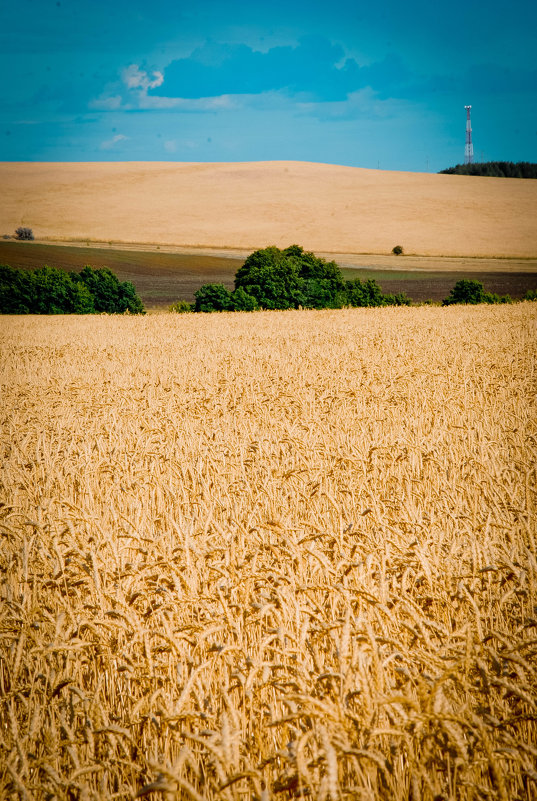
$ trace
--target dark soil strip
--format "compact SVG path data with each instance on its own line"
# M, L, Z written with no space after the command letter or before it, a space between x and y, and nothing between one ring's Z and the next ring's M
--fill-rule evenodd
M397 293L404 292L416 302L423 302L429 300L440 301L448 296L451 289L457 281L463 279L480 281L484 286L486 291L504 295L508 294L514 299L521 299L528 289L537 289L537 273L519 272L426 272L410 271L405 274L399 273L395 276L391 271L364 269L343 269L346 278L358 278L362 281L372 277L382 288L385 293Z

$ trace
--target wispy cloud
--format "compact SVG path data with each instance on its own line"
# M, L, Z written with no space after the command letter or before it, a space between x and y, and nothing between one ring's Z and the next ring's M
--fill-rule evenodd
M117 144L130 138L122 134L115 134L111 139L103 141L100 145L100 149L105 150L109 150L113 148Z
M191 98L212 97L226 95L256 94L287 89L290 93L307 92L320 99L343 99L349 91L360 87L359 67L355 60L346 58L342 47L320 36L306 36L295 46L275 46L264 52L255 50L244 44L223 44L210 41L195 50L187 57L172 61L165 69L160 83L146 88L152 96Z

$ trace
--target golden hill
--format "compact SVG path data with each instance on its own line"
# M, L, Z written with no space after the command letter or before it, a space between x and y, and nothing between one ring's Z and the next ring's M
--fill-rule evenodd
M503 256L537 256L537 181L385 171L299 162L209 163L143 162L132 163L0 163L0 181L3 197L0 212L0 234L12 234L19 225L31 226L37 239L74 240L251 249L273 244L283 247L295 242L315 251L347 253L389 253L394 245L401 244L406 252L426 255Z

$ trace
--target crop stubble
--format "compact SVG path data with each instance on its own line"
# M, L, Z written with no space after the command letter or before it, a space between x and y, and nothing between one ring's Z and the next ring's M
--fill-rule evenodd
M467 307L136 317L2 318L3 474L1 521L0 796L28 799L126 799L130 798L227 799L536 799L537 582L535 509L537 432L536 307L526 303L507 307Z

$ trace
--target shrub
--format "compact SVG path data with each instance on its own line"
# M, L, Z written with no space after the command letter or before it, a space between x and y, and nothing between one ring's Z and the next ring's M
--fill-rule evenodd
M193 304L187 302L183 300L178 300L168 308L170 312L181 313L191 313L194 309Z
M383 296L381 288L374 279L369 279L363 282L359 279L354 279L346 282L346 291L347 301L350 306L357 307L365 307L380 306L384 305L383 300Z
M496 293L486 293L485 291L484 298L484 302L490 304L500 304L513 303L512 298L508 295L500 296Z
M531 290L527 290L523 298L524 300L533 301L537 301L537 289L535 290L529 289Z
M395 294L383 294L383 305L388 306L410 306L412 302L410 298L404 293L399 293Z
M27 227L20 227L16 229L15 234L16 239L21 240L34 240L34 237L32 229Z
M395 245L392 250L392 254L397 255L402 255L404 252L404 250L402 246L400 245Z
M442 301L443 306L455 304L469 304L473 305L483 303L493 304L506 303L511 303L513 299L508 295L500 296L495 293L489 293L485 292L483 284L479 281L464 279L460 279L452 289L449 296Z
M448 297L442 301L442 305L446 306L456 304L477 304L485 302L485 294L483 284L479 281L464 279L460 279L453 287Z

